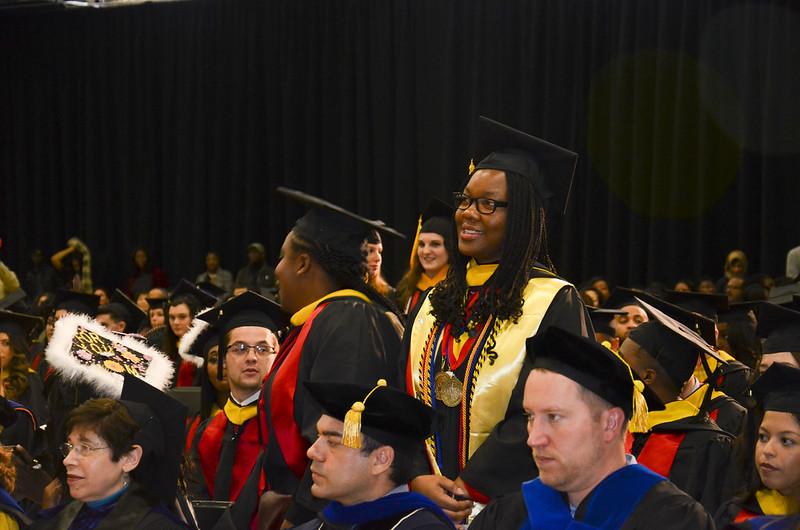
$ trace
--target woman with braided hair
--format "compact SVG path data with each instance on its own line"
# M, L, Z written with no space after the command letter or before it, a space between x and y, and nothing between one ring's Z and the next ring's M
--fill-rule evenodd
M537 472L526 443L526 423L521 400L529 367L525 362L525 339L553 325L587 337L592 331L579 295L572 285L556 276L548 254L545 221L545 208L564 210L578 155L481 116L479 124L479 152L491 153L473 168L463 190L454 194L455 234L458 252L454 252L446 279L434 288L409 320L404 345L408 353L407 381L408 391L437 410L441 419L437 433L426 442L429 464L412 483L412 488L430 497L457 523L469 516L473 501L483 502L519 487L520 483L536 476Z
M281 343L277 356L262 388L258 411L263 447L263 479L250 478L260 487L244 489L231 512L235 527L247 527L263 490L286 496L280 502L284 509L286 522L296 525L314 518L328 502L312 497L310 490L312 480L306 451L317 438L316 423L323 412L302 383L306 381L332 381L372 385L381 378L402 389L404 363L400 359L402 331L394 304L367 284L366 238L370 230L378 230L384 235L401 235L382 223L368 220L318 198L286 188L278 188L279 192L308 206L310 210L299 219L284 240L276 270L281 306L290 317L291 326ZM273 520L277 510L273 507L269 511Z

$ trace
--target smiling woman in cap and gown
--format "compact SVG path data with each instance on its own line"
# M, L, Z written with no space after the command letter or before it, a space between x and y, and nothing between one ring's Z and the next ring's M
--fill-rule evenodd
M398 284L396 294L399 306L404 308L404 315L415 313L424 298L424 293L445 279L449 268L450 255L454 252L453 239L453 207L435 198L429 202L424 212L420 215L417 233L412 246L409 269Z
M536 469L525 443L525 420L521 407L522 390L529 368L525 361L525 339L553 325L586 336L593 332L580 296L572 285L555 274L548 253L545 221L546 211L564 212L577 159L577 154L481 116L478 126L478 154L485 157L473 168L461 191L454 194L455 228L458 251L453 253L446 278L430 292L415 314L410 315L403 345L408 355L407 388L410 393L438 411L444 420L426 444L429 465L420 468L411 488L430 497L459 522L471 511L471 502L454 500L455 494L482 502L517 488L521 482L536 477Z

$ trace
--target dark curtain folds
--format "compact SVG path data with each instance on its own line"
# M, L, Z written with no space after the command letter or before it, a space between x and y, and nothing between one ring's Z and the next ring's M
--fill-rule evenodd
M131 272L130 251L143 244L174 280L199 273L206 249L219 250L225 267L234 271L244 262L244 247L249 241L263 240L274 263L283 238L301 209L276 197L274 187L284 185L312 192L413 234L417 211L433 194L446 199L463 181L471 154L474 119L480 112L578 151L581 155L567 216L551 218L551 251L560 272L574 282L598 273L624 285L708 274L719 277L726 252L741 247L751 259L751 269L782 274L786 250L800 243L794 203L800 194L797 172L800 146L800 73L790 58L800 45L800 14L792 2L738 2L727 0L550 0L362 1L202 0L112 9L8 11L0 12L0 235L6 244L0 257L23 274L32 248L57 251L75 234L92 249L97 283L118 284ZM385 258L390 279L398 279L407 260L408 242L388 242Z

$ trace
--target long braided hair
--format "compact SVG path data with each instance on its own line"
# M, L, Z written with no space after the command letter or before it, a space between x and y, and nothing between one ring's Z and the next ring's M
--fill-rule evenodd
M546 230L545 209L536 194L531 179L514 172L505 172L509 199L506 229L499 267L493 276L483 287L482 292L468 319L466 315L467 292L466 267L470 258L455 251L451 256L451 265L446 278L431 294L432 313L436 319L437 325L452 323L455 333L459 334L474 328L487 320L489 316L495 316L495 322L507 320L517 323L522 314L523 292L531 277L535 262L541 262L551 271L555 270L549 255ZM490 334L489 349L493 348L496 325Z
M326 244L318 241L311 241L300 236L296 231L292 231L291 243L295 251L309 253L340 289L350 289L358 291L365 295L373 302L381 306L399 318L400 312L394 303L388 298L380 293L367 283L368 273L366 261L366 242L362 247L362 259L359 261L338 251Z

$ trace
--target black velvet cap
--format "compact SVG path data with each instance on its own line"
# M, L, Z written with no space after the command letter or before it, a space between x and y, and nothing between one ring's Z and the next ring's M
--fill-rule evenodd
M619 309L630 305L641 306L637 300L636 297L646 293L642 291L634 289L622 287L616 287L603 305L602 303L602 308L607 309Z
M249 326L263 327L275 332L288 325L288 319L281 306L269 299L252 291L247 291L225 302L217 308L199 314L195 317L216 326L221 336L238 327Z
M765 302L759 307L757 332L758 336L765 339L762 346L762 354L766 354L782 352L800 352L800 313L773 303Z
M58 289L56 297L56 310L62 309L72 313L81 313L95 318L100 298L96 295L77 292L64 289Z
M800 416L800 369L781 363L773 363L756 381L751 388L753 394L757 401L762 404L765 411L787 412Z
M679 322L702 337L709 345L716 346L716 326L714 320L698 313L668 302L649 293L643 292L637 294L637 298L656 308L673 319Z
M27 341L31 333L34 329L39 328L45 324L42 318L20 313L13 312L4 310L0 310L0 332L6 333L9 337L16 336L20 336Z
M360 262L363 258L362 245L372 230L376 231L381 234L404 238L403 234L386 225L383 221L368 219L322 199L299 191L279 186L276 190L281 194L305 205L309 208L306 214L297 220L293 230L297 235L306 240L318 242L326 245L338 252Z
M541 368L557 373L574 381L611 404L622 409L629 420L632 416L634 389L634 381L632 373L627 363L615 353L591 339L576 335L556 327L552 326L526 340L527 355L534 368Z
M182 278L172 291L169 298L169 302L171 305L173 300L180 296L190 296L194 297L202 308L209 307L215 305L217 301L216 297L206 292L199 288L191 282Z
M326 414L342 421L356 402L363 402L365 408L361 414L361 432L386 445L407 447L417 445L433 433L435 416L435 411L420 401L400 390L386 386L375 387L352 383L330 382L317 382L305 381L304 385Z
M139 431L135 434L133 443L143 446L143 458L133 475L150 493L154 495L167 506L172 506L175 498L179 473L179 465L182 460L187 410L185 406L165 393L139 379L128 374L124 374L124 382L121 395L121 401L139 426Z
M691 292L667 291L664 297L666 301L676 305L691 312L698 313L715 321L718 313L728 310L728 297L722 294L710 294Z
M477 139L474 158L480 161L474 169L490 169L516 173L531 179L539 198L543 200L547 209L564 214L568 202L578 158L577 153L528 134L486 117L480 115L477 126Z
M134 333L138 331L147 318L147 315L141 308L119 289L116 289L112 295L112 301L109 305L117 306L128 318L125 318L126 326L126 333Z
M641 305L656 319L639 326L630 332L629 338L640 346L663 367L674 384L679 388L690 378L699 358L699 354L704 353L716 359L720 363L725 364L713 348L696 333L685 325L666 314L657 308L640 299Z
M590 317L595 331L604 334L614 336L616 331L611 327L611 323L616 315L627 315L627 312L622 310L616 309L588 308Z

